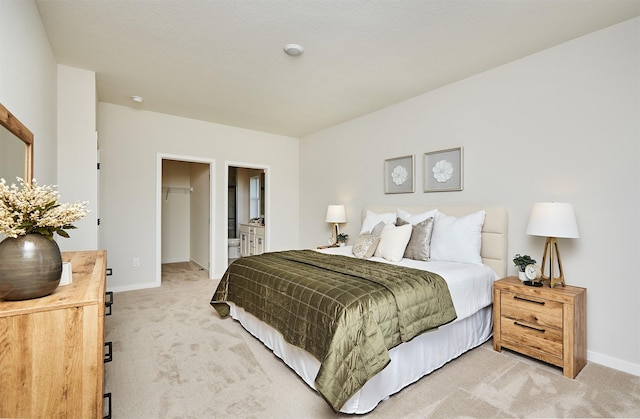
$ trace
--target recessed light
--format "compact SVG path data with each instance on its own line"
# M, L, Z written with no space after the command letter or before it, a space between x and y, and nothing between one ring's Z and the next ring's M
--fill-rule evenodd
M144 99L142 98L144 97L138 96L133 96L132 95L131 100L137 103L142 103Z
M292 56L299 56L303 54L304 53L304 49L301 45L295 44L288 44L284 47L284 51L287 55Z

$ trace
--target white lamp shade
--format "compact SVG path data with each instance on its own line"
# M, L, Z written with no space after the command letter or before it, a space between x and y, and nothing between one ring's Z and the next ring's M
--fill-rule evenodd
M327 210L326 217L326 222L333 223L344 223L347 221L346 216L346 211L344 205L329 205Z
M568 203L545 202L534 204L531 213L526 233L530 235L560 238L579 238L579 233L574 210L573 205Z

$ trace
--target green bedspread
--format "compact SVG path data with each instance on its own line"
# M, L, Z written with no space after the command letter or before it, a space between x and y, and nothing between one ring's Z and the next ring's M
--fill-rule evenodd
M211 304L223 318L229 315L227 301L232 302L279 331L288 343L305 349L322 363L315 381L315 387L336 411L372 377L389 363L388 350L423 332L453 321L456 315L446 282L438 274L343 256L325 254L310 250L293 250L240 258L229 266L211 300Z

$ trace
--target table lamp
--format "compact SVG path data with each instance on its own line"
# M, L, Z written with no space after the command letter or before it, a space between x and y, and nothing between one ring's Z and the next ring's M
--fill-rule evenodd
M542 271L542 279L550 279L550 287L560 284L564 286L565 282L558 245L557 238L579 238L579 233L574 211L572 204L566 203L545 202L534 204L531 213L526 233L529 235L542 236L546 238L541 269ZM554 260L557 260L559 274L556 278L554 274ZM546 269L547 256L549 256L549 275L545 275Z
M339 223L344 223L347 221L346 216L346 211L344 205L329 205L327 210L326 217L325 221L329 223L333 223L332 232L332 243L335 244L340 233L339 230Z

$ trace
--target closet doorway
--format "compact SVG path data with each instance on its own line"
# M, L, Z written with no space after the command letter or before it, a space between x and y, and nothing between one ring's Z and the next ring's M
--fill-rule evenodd
M227 232L226 236L228 247L227 258L228 264L240 256L262 253L267 250L269 224L267 215L269 206L268 167L262 166L227 162L227 186L228 190L227 197ZM246 232L249 225L250 233Z
M159 155L158 164L158 184L157 225L158 232L157 249L157 283L161 286L161 276L162 264L182 262L191 262L208 271L208 277L212 278L215 260L213 256L212 229L210 221L212 217L212 181L213 161L190 157L169 155Z

